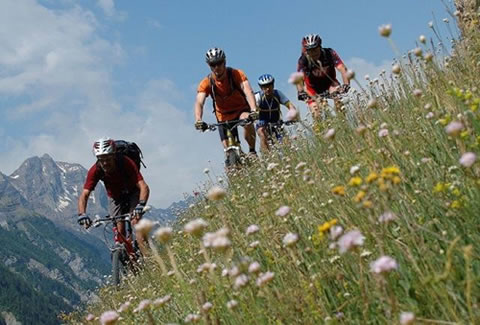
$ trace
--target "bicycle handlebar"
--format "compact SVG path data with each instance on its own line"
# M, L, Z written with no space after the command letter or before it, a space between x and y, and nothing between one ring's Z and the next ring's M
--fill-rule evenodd
M249 118L245 119L242 119L227 121L210 124L207 124L207 130L215 131L219 126L227 125L231 129L233 129L239 126L243 126L253 122L253 120Z

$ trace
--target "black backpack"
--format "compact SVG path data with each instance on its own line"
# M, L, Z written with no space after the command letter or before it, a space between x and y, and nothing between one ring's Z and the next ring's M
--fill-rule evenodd
M123 156L129 157L136 165L139 171L142 165L146 168L146 166L142 160L143 154L141 150L135 142L130 142L122 140L115 140L116 154L116 163L119 169L123 171L124 161ZM104 171L100 167L97 161L97 172L100 179L103 180L104 176Z

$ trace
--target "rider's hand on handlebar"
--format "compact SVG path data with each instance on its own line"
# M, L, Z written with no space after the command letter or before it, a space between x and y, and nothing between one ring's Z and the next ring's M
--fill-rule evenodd
M146 203L144 201L140 201L134 209L133 212L134 216L137 217L137 218L143 214L143 209L144 211L145 205Z
M301 91L299 91L297 95L298 99L298 100L302 101L306 101L309 97L307 93L303 90Z
M347 84L343 84L340 88L340 93L347 93L349 91L350 87L351 86Z
M257 120L259 117L259 115L257 111L251 111L249 114L248 119L252 121Z
M195 128L198 130L204 131L208 129L208 126L206 122L199 120L195 122Z
M78 216L77 221L78 224L84 226L85 229L88 229L92 224L92 220L87 215L83 213Z

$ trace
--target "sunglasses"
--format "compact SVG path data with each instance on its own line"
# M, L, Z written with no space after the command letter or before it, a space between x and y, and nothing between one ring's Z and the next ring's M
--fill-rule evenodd
M217 61L219 62L209 63L209 65L212 69L213 68L217 66L222 65L226 62L224 61Z

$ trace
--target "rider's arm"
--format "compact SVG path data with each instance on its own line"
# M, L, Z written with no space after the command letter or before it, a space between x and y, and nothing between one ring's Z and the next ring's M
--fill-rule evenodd
M195 120L196 121L201 121L203 116L203 108L207 95L205 92L198 92L196 98L194 106Z
M88 199L91 192L91 191L87 189L83 189L83 190L79 197L78 202L78 215L85 214L86 212Z
M139 201L144 201L145 203L148 201L149 195L150 192L149 187L143 179L136 183L137 188L140 190L139 199Z
M341 72L343 84L345 84L349 85L350 83L350 82L347 76L347 70L344 64L340 64L336 66L337 70Z
M242 89L245 95L249 106L251 111L257 111L256 101L254 95L253 91L250 84L248 80L244 80L241 84Z

